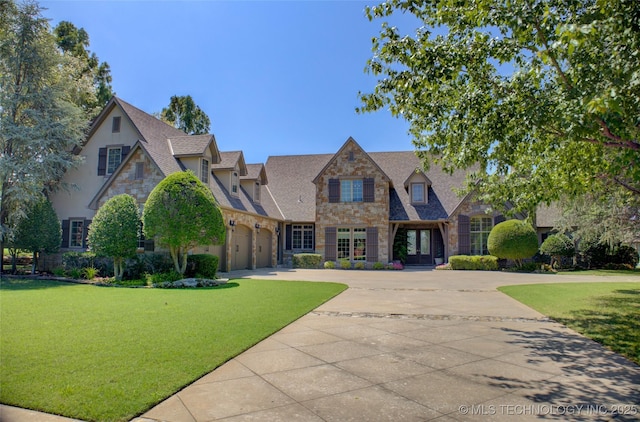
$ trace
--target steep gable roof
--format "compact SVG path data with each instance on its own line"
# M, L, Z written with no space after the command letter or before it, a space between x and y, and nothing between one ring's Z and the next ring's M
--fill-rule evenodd
M260 164L249 164L246 166L247 170L247 174L239 178L242 180L259 180L262 185L268 184L267 176L264 164L258 163Z
M211 166L213 171L220 170L232 170L238 168L240 176L247 176L247 168L242 151L232 151L230 152L220 152L221 159L219 163L216 163Z
M350 136L343 145L333 156L316 176L313 180L314 185L318 181L319 177L327 170L327 168L335 162L338 156L340 156L342 152L350 146L352 146L359 150L365 157L369 159L380 172L383 176L384 179L389 180L389 177L385 173L374 160L371 159L370 155L366 153L358 143Z
M209 134L197 135L183 135L182 136L172 137L168 140L174 156L175 157L200 156L204 154L207 148L209 148L213 158L213 162L216 163L221 160L220 155L214 135Z

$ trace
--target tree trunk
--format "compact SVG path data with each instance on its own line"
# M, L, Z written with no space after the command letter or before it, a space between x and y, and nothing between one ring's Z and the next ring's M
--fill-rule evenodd
M33 276L36 272L37 264L37 252L35 251L33 252L32 261L32 266L31 273Z
M170 253L172 260L174 264L174 268L178 273L183 274L180 272L179 253L180 249L172 246L171 248L170 246Z
M118 257L114 257L114 276L117 281L121 281L122 279L123 271L122 266L123 268L122 262L122 258Z
M180 274L184 275L184 274L186 271L187 261L187 257L188 255L186 250L185 249L182 253L182 257L181 255L182 261L180 270Z

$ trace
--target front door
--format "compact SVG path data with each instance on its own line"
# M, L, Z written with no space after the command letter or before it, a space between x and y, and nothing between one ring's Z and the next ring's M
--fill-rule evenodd
M432 234L431 229L409 229L407 232L407 256L406 265L433 265L432 252Z

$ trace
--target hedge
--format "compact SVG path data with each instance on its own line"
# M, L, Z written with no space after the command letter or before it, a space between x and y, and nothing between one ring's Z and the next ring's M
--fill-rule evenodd
M202 278L215 279L218 268L219 262L218 256L209 254L195 254L187 256L187 269L184 276Z
M294 254L292 262L293 268L314 269L320 268L322 263L322 257L320 254L304 253Z
M486 270L491 271L498 270L498 258L490 255L482 255L484 256L477 255L473 256L461 255L457 255L449 257L449 263L452 270Z

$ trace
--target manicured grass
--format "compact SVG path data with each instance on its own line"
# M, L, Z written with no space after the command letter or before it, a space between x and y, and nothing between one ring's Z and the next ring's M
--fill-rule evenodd
M8 404L86 420L112 421L129 420L344 290L346 286L341 284L237 279L217 288L181 289L136 289L72 284L49 281L15 280L2 280L0 287L0 402Z
M608 276L612 276L610 275L619 276L640 276L640 269L628 270L614 270L598 269L593 270L568 270L564 271L562 270L558 272L559 274L576 275L585 275Z
M605 283L563 283L508 286L500 287L499 290L534 309L625 356L640 365L640 282L607 282Z

